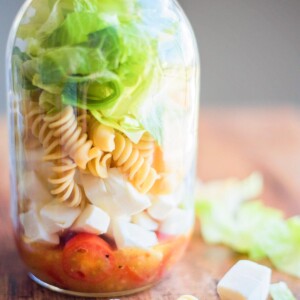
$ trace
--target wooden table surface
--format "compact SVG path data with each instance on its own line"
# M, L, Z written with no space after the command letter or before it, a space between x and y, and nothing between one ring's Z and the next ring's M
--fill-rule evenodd
M300 213L300 112L291 108L277 108L273 109L239 109L202 111L201 115L199 135L200 139L198 173L203 180L207 180L232 176L244 177L255 170L261 171L265 179L265 188L263 199L267 204L284 210L288 216ZM171 275L158 285L150 290L134 296L121 298L128 300L176 300L181 294L191 294L203 300L214 300L219 299L216 293L216 285L218 280L231 265L241 258L223 246L208 246L203 243L197 228L184 258L175 268ZM0 153L0 285L0 300L11 299L41 299L45 300L72 299L76 298L59 295L42 288L34 283L26 276L26 272L17 254L12 237L12 231L9 218L9 188L7 136L6 124L2 118L0 122L0 134L1 138ZM297 299L300 299L300 281L294 278L275 271L273 275L273 281L285 280L295 293Z

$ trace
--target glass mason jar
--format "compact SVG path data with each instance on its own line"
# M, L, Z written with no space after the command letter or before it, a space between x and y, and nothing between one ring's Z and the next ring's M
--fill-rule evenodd
M11 170L11 209L17 247L32 279L38 283L55 291L82 296L117 296L139 291L157 283L182 255L190 237L193 225L193 195L198 117L199 59L193 32L183 12L175 0L27 0L21 9L14 24L9 38L7 55L8 103L10 126Z

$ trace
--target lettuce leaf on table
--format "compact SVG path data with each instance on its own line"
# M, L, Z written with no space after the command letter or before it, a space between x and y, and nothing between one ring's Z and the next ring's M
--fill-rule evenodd
M296 299L286 284L287 283L281 282L277 283L270 286L270 293L272 297L273 300L296 300Z
M257 199L262 189L262 177L258 174L253 174L244 181L230 180L199 185L196 197L196 212L200 220L202 234L205 241L214 244L223 244L240 253L244 253L249 255L251 259L259 259L268 258L277 269L300 278L300 215L286 220L283 214L280 210L265 206L261 201L248 201Z

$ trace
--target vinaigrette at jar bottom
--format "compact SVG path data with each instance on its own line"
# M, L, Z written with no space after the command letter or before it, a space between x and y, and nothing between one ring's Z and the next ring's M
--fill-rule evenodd
M174 1L120 0L27 0L15 22L8 46L8 96L9 100L12 192L12 213L17 245L21 256L29 271L39 283L72 292L110 294L133 291L156 283L183 254L193 227L193 193L197 130L199 62L191 29L179 6Z
M84 293L116 293L122 291L135 290L152 284L160 280L178 260L182 256L188 241L188 236L172 237L162 236L157 245L147 249L130 247L122 249L117 249L113 242L112 244L107 237L101 237L85 233L81 233L64 238L59 246L47 246L40 243L28 244L21 240L17 242L21 257L29 268L30 272L42 281L65 290L69 290Z

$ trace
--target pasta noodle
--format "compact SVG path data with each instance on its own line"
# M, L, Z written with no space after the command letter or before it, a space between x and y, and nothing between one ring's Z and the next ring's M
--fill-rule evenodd
M89 126L91 125L90 118L86 111L81 111L79 116L76 118L72 107L68 105L62 112L52 116L48 116L45 118L49 125L49 128L53 130L53 134L60 144L64 152L70 156L82 171L90 172L92 175L103 178L107 178L107 169L110 165L112 155L108 153L105 154L99 147L93 146L93 141L89 139L87 134L80 125L85 122L89 122ZM101 127L101 131L110 132L108 127Z
M49 127L49 123L45 119L46 117L44 111L40 109L39 104L32 102L30 105L30 111L26 117L27 126L30 126L33 136L35 136L43 147L45 152L44 156L44 160L50 161L62 158L66 156L66 154L62 152L59 142L54 136L54 132Z
M141 155L138 149L134 147L132 142L126 137L119 133L116 133L115 142L115 149L112 154L116 166L120 168L122 172L128 174L129 179L138 190L142 193L147 193L151 189L155 182L159 177L156 171L152 168L150 163Z
M155 139L148 133L145 133L142 137L138 144L134 144L134 147L139 150L139 152L141 155L142 156L151 162L152 162L155 148L156 147L155 143Z
M90 125L89 135L94 145L100 149L101 151L108 152L112 152L115 148L115 143L114 141L115 137L115 133L114 129L104 125L100 123L97 120L93 119Z
M82 109L78 109L77 114L77 119L78 127L79 125L82 129L82 132L87 133L91 118L92 117L88 114L87 110Z
M97 157L88 162L87 167L87 169L93 176L103 178L107 178L108 176L108 171L107 171L111 163L111 159L112 155L111 153L104 154L102 151Z
M77 165L69 158L63 158L65 159L58 160L53 168L54 176L47 180L55 187L51 190L51 194L55 196L58 201L66 203L71 207L76 207L82 204L83 194L80 188L74 179L76 172Z
M99 156L101 153L100 149L93 147L93 142L90 140L88 140L88 135L82 129L78 124L77 120L72 107L71 106L67 106L60 112L52 116L46 116L45 119L49 124L49 128L53 130L53 134L57 139L63 149L64 152L68 154L81 169L86 169L87 163L91 160Z
M177 186L178 182L177 178L174 178L173 174L161 173L160 172L160 177L155 183L151 189L151 193L155 195L166 195L172 193L176 188L176 184Z
M30 118L28 118L28 114L30 110L31 104L33 102L28 101L24 100L26 101L23 101L22 113L24 117L23 118L23 127L24 125L23 138L24 144L27 150L28 149L33 149L38 148L41 144L39 140L33 135L31 128L31 123L32 123Z

